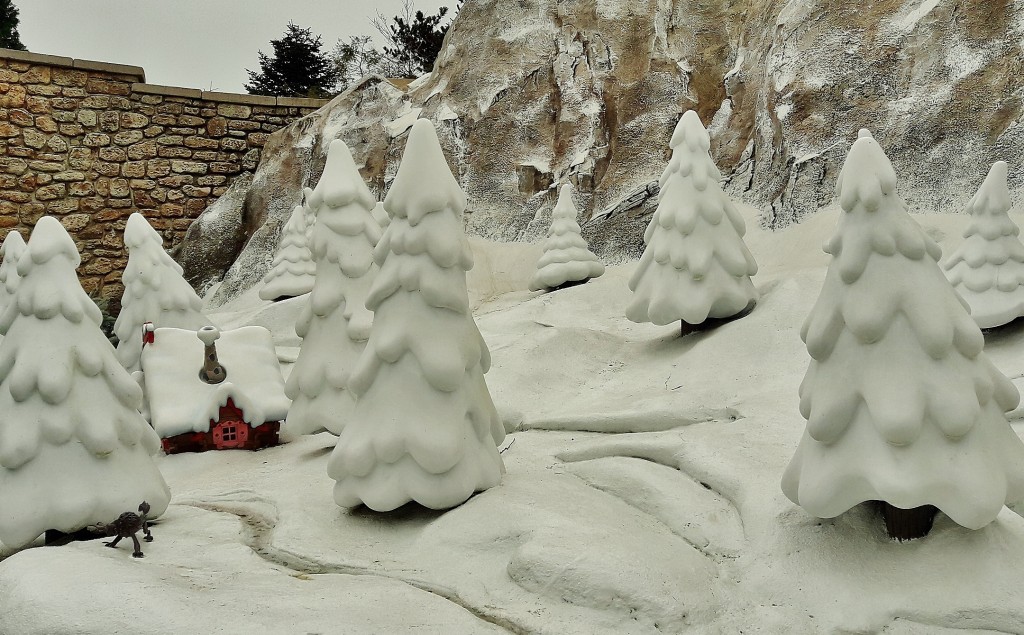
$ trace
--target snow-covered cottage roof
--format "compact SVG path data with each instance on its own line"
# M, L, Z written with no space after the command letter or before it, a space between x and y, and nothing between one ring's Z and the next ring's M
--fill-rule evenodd
M226 371L226 380L219 384L207 384L200 379L200 371L203 366L205 350L195 331L172 328L157 328L154 333L154 343L146 345L142 352L141 363L145 378L145 389L153 426L162 439L190 432L209 432L210 421L219 419L219 410L230 398L243 413L243 419L254 428L266 422L285 420L291 402L285 394L283 379L270 332L263 327L251 326L221 332L216 347L219 363Z

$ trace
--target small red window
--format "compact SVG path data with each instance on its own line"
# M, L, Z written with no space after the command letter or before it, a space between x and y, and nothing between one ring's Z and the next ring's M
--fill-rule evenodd
M249 426L242 421L234 420L226 420L215 425L212 431L214 444L217 449L227 449L244 447L248 439L249 433Z

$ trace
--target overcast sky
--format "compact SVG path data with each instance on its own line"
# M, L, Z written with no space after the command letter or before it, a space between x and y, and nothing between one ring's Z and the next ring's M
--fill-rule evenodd
M271 52L270 39L281 37L289 20L322 36L325 50L331 49L338 38L361 34L376 34L368 21L378 10L388 16L396 15L403 0L13 0L20 10L20 33L22 41L30 51L76 58L143 66L149 83L230 92L245 92L243 86L249 79L244 69L258 69L257 51ZM416 8L432 14L440 6L454 7L455 1L415 0Z

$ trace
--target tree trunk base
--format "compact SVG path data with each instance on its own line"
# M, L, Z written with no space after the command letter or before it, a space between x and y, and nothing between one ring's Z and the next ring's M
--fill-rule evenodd
M87 528L69 534L56 530L47 530L44 535L44 544L47 546L61 546L66 545L72 542L93 540L103 538L104 534L92 531Z
M580 285L585 283L590 279L585 277L585 279L573 281L568 281L550 290L555 291L564 289Z
M681 320L680 322L681 326L680 331L681 337L693 333L712 330L730 322L740 319L751 313L756 305L756 302L751 302L748 306L738 313L734 315L722 318L708 318L699 324L693 325Z
M890 538L901 542L917 539L925 536L930 532L938 509L931 505L927 505L911 509L901 509L883 501L880 504L887 531Z

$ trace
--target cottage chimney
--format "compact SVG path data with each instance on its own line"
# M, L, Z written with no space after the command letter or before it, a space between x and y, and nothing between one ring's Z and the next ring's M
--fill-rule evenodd
M212 326L207 326L200 329L197 333L198 338L202 341L205 347L204 356L204 362L199 374L201 380L208 384L218 384L222 382L226 379L226 371L219 363L216 349L215 342L220 336L220 330Z

